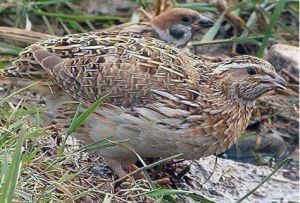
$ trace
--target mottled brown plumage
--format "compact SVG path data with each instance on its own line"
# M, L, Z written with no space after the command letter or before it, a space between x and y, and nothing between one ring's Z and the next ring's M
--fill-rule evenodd
M157 38L176 46L183 46L190 41L193 36L199 29L212 26L213 22L209 19L190 9L185 9L173 8L153 18L150 22L132 23L126 23L122 25L112 27L108 29L95 32L68 35L63 37L54 37L35 43L46 48L51 52L54 51L62 57L67 58L82 57L91 54L96 54L97 46L93 46L93 40L97 35L101 35L102 32L108 31L123 32L141 34L145 36ZM46 78L48 77L44 70L40 68L36 61L33 59L30 47L26 47L19 55L19 58L14 62L12 66L6 69L4 74L8 77L14 77L16 76L10 74L23 74L19 77L40 78ZM13 32L11 29L6 32ZM84 45L85 49L80 46ZM14 34L17 35L20 31ZM30 36L26 36L27 39Z
M271 64L259 58L248 56L240 56L218 63L212 63L168 45L158 40L133 34L104 33L97 35L88 34L79 39L73 39L74 45L63 45L65 38L61 38L61 45L46 50L36 45L29 48L33 54L33 59L37 61L49 75L47 80L53 81L63 89L67 94L62 92L54 93L57 99L70 95L86 105L90 104L107 93L111 93L105 104L98 108L81 129L81 133L77 133L76 137L87 143L93 143L110 136L112 140L125 140L139 154L143 157L165 157L180 153L184 153L184 158L195 159L223 151L236 142L237 138L244 130L249 120L256 99L264 93L277 88L283 88L287 84L275 71ZM99 150L101 154L116 173L120 176L126 175L122 167L134 162L137 158L132 152L118 147L112 147ZM68 56L84 52L84 57L63 58L66 51ZM65 111L68 118L72 113ZM22 74L14 74L10 73L17 76Z

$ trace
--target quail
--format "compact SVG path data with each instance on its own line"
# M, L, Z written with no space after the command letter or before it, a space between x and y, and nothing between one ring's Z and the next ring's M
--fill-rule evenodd
M31 69L12 69L4 70L4 75L30 80L42 80L61 88L57 93L53 89L54 104L60 98L71 97L88 106L101 97L110 93L105 103L99 107L87 120L75 136L87 144L94 143L107 137L114 141L122 140L143 157L166 157L176 154L182 153L185 159L195 159L222 152L235 143L248 124L256 99L265 93L275 89L285 89L286 83L284 79L278 75L272 65L265 60L251 56L238 56L216 63L207 61L154 38L145 37L137 34L106 32L97 35L87 34L72 39L63 37L56 41L56 46L48 47L41 44L31 46L27 49L31 59L28 63L34 63ZM118 176L126 175L125 169L137 159L135 154L119 146L114 146L98 150L106 162Z

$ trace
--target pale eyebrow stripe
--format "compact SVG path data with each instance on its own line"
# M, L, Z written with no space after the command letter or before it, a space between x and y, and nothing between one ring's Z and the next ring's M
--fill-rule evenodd
M236 62L228 64L217 66L213 71L214 74L221 73L226 70L230 68L231 69L239 69L237 68L242 69L248 67L254 67L260 69L261 69L262 66L257 64L247 63L234 63Z

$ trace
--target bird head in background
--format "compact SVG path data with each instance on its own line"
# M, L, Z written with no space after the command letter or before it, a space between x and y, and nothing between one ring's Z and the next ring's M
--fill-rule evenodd
M157 16L152 19L151 23L156 33L160 39L168 43L174 44L179 47L187 44L191 39L196 32L202 29L211 27L214 24L212 20L208 18L201 15L196 11L189 9L178 8L174 8L167 11Z

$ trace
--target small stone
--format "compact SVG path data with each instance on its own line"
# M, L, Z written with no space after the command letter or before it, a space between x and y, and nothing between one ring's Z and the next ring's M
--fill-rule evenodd
M298 76L299 72L299 47L294 46L285 44L277 44L272 46L265 57L265 59L271 63L275 68L278 71L284 68L286 69L293 74L297 76Z
M110 179L112 178L113 174L109 167L106 165L102 163L101 164L95 165L90 171L90 173L96 176L99 176L103 178Z

